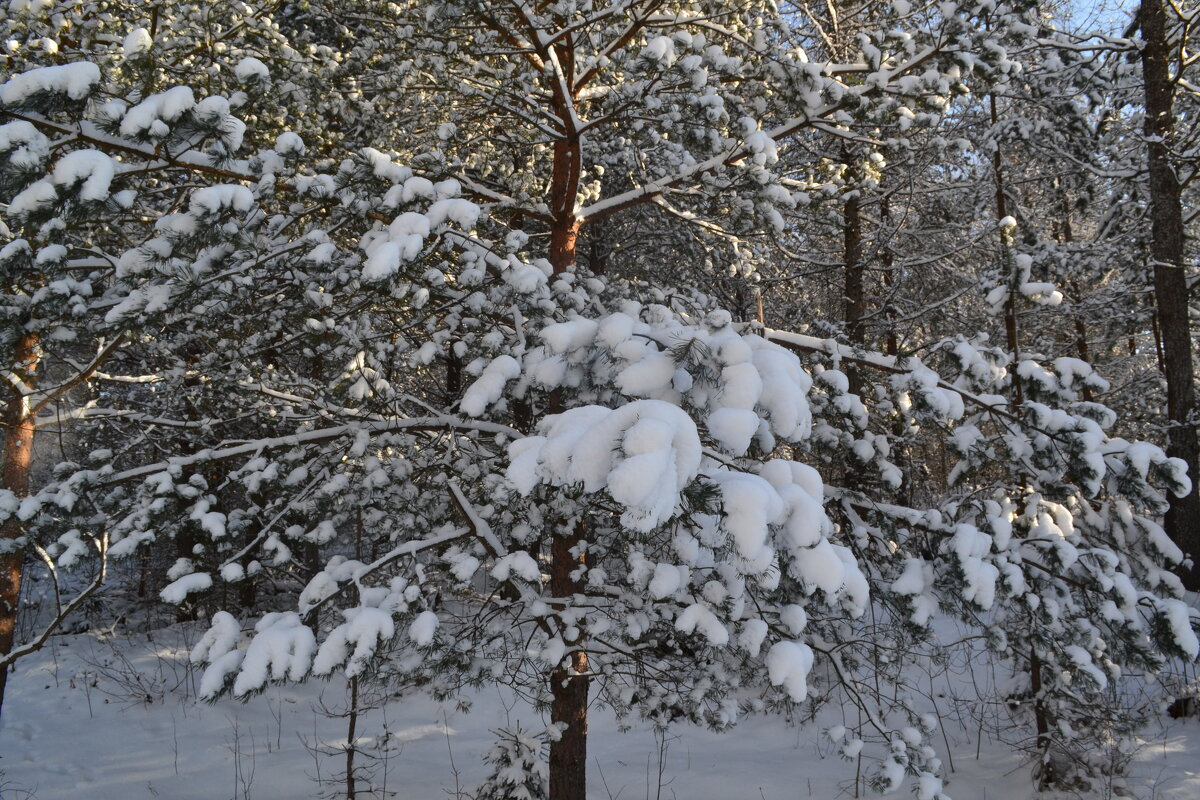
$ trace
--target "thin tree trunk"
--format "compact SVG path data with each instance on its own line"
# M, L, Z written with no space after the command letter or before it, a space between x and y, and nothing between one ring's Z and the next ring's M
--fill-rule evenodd
M880 204L880 216L881 224L878 233L880 258L885 296L883 314L887 328L885 347L885 354L894 357L898 355L898 334L895 324L896 308L893 302L893 290L895 283L895 272L893 251L891 245L896 232L892 227L890 196L884 192Z
M594 227L589 228L588 235L589 258L588 265L592 272L597 275L607 275L609 271L609 263L610 247L606 241L609 231L608 227L602 222Z
M549 785L551 800L586 800L586 769L588 720L587 715L589 684L587 653L580 650L571 655L569 668L558 667L551 673L551 721L563 727L559 739L551 741L549 761L550 770ZM573 551L583 540L584 527L581 522L571 537L555 536L552 547L551 592L556 597L569 597L580 590L579 582L570 576L585 563L585 555ZM580 646L581 642L577 639L566 643L570 647Z
M445 356L446 372L445 397L448 404L456 402L460 397L462 390L462 382L463 366L461 357L455 351L457 341L452 341L448 343Z
M861 346L865 341L865 327L863 322L866 308L864 267L862 261L862 229L860 201L856 195L845 202L843 224L845 271L845 306L844 310L847 339L852 345Z
M28 496L34 432L34 422L27 396L15 386L9 386L9 398L4 411L5 447L0 474L4 489L19 497ZM0 559L0 655L7 655L13 650L22 579L23 550L4 547ZM34 388L40 355L38 336L28 332L18 340L13 360L15 378L30 391ZM22 525L16 517L9 517L0 527L0 540L7 545L22 535ZM8 672L8 668L0 668L0 711L2 711Z
M844 318L847 340L852 347L861 347L865 342L865 331L864 318L866 314L865 279L863 259L863 242L861 200L861 188L857 170L852 165L850 169L852 177L850 193L843 207L843 257L845 273L844 292ZM862 394L861 379L856 368L849 366L846 370L849 383L849 391L854 394ZM848 160L854 156L844 149L843 158Z
M1151 330L1155 347L1156 361L1159 373L1165 376L1166 372L1164 357L1162 337L1160 333L1159 320L1159 316L1156 310L1151 316Z
M1003 267L1010 271L1005 277L1009 290L1004 309L1007 346L1013 360L1011 396L1015 412L1019 414L1023 401L1023 391L1018 379L1016 367L1020 358L1020 340L1017 319L1018 276L1014 260L1010 251L1009 232L1001 231L1000 251ZM1030 654L1030 683L1035 723L1037 752L1045 758L1049 745L1049 723L1047 710L1041 696L1042 677L1040 660L1034 648ZM1006 186L1003 167L1003 156L997 141L993 154L993 165L995 184L995 204L998 221L1008 217ZM993 132L997 130L999 118L995 95L989 95L989 109ZM1045 760L1041 772L1042 786L1046 785ZM1023 474L1021 480L1023 486L1026 479Z
M1087 340L1087 333L1085 321L1077 309L1072 309L1073 322L1075 333L1075 343L1079 358L1084 362L1091 363L1090 352ZM1059 238L1062 243L1069 245L1073 244L1073 230L1071 222L1071 207L1067 191L1059 184L1062 223L1059 229ZM1082 293L1077 281L1071 280L1069 284L1072 296L1076 302L1081 298ZM1084 401L1090 402L1094 399L1091 389L1085 386L1081 390L1081 396Z
M1042 759L1037 771L1038 775L1039 788L1043 789L1054 784L1056 779L1049 753L1049 728L1046 711L1041 698L1042 689L1041 670L1040 660L1035 649L1030 652L1030 672L1031 682L1030 687L1033 700L1035 723L1037 734L1037 749Z
M1003 267L1010 271L1004 278L1007 282L1009 291L1004 307L1006 342L1013 364L1012 375L1013 403L1019 407L1023 402L1023 392L1016 374L1016 367L1020 359L1020 343L1017 319L1016 301L1018 296L1017 277L1014 263L1010 255L1006 232L1001 232L1001 255ZM995 204L998 221L1008 218L1006 190L1003 167L1003 158L998 142L993 153L993 164L995 183ZM998 110L994 95L989 95L989 108L993 131L998 125Z
M889 195L885 192L882 196L880 210L880 258L885 296L883 314L887 328L885 343L885 354L894 358L899 354L899 338L895 322L896 308L893 302L895 282L894 258L891 244L896 232L892 227ZM901 481L896 490L896 496L899 503L906 506L912 506L913 462L911 456L906 422L902 415L896 414L892 428L893 438L891 458L901 472Z
M1087 335L1086 326L1083 320L1080 316L1076 315L1074 321L1076 348L1081 360L1090 364L1091 363L1090 352L1087 341ZM1086 402L1092 402L1094 398L1093 392L1088 386L1082 386L1080 393L1081 398ZM1079 295L1079 291L1076 285L1074 293L1077 298Z
M350 679L350 706L348 712L348 719L347 742L345 753L345 770L346 796L347 800L356 800L357 795L355 757L357 737L356 733L359 711L359 679L357 675Z
M1166 35L1166 12L1162 0L1145 0L1141 5L1140 17L1144 43L1141 55L1145 88L1145 133L1147 137L1152 226L1151 256L1153 263L1154 286L1167 388L1167 408L1169 424L1167 455L1184 460L1193 482L1192 491L1183 498L1171 496L1165 527L1174 542L1191 555L1200 557L1200 442L1191 416L1195 408L1195 391L1184 259L1184 229L1181 204L1181 187L1170 160L1174 141L1173 98L1174 87L1170 74L1171 48ZM1189 589L1200 589L1200 568L1194 566L1182 576Z

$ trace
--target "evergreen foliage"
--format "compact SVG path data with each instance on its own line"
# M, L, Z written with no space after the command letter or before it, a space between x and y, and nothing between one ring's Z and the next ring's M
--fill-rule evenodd
M1122 108L1137 104L1136 41L1065 30L1037 3L875 3L833 18L775 2L580 0L570 2L144 3L13 0L0 15L8 50L0 87L0 199L10 240L0 249L0 345L7 358L0 643L5 665L30 652L96 593L157 598L210 626L193 653L207 700L338 673L447 697L493 681L517 687L552 711L546 769L541 738L502 730L480 798L582 798L588 700L665 724L683 719L726 730L745 714L839 702L862 710L862 724L833 736L846 753L876 753L875 787L940 797L942 765L907 665L951 656L932 626L952 617L1010 678L1001 689L1043 785L1083 787L1107 770L1090 752L1127 734L1134 721L1109 701L1122 676L1200 657L1199 616L1185 601L1186 539L1163 515L1193 490L1160 398L1146 185L1135 152L1148 141ZM54 584L55 611L31 641L12 639L21 575L43 570Z

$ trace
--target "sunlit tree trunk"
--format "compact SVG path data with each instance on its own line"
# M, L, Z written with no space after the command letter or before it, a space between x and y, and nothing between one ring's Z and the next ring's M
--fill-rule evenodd
M38 336L27 332L18 339L12 362L13 366L4 414L5 446L0 474L4 489L19 497L28 496L35 422L27 397L34 387L40 356ZM13 650L22 579L23 551L14 545L22 533L22 525L15 516L7 519L0 527L0 655L7 655ZM0 709L2 709L9 668L0 668Z
M568 648L579 647L569 658L569 666L557 666L550 675L551 703L551 721L561 727L560 735L551 741L549 757L549 786L551 800L586 800L587 714L589 684L587 653L582 649L583 641L566 641ZM579 135L570 126L574 97L562 95L560 87L554 91L554 108L565 128L562 138L554 142L551 189L550 262L556 275L576 265L578 239L580 227L574 213L581 173L581 153ZM579 582L572 577L586 557L578 549L586 546L586 527L580 522L567 537L552 532L550 589L554 597L569 597L580 590ZM572 75L574 70L573 50L568 43L554 47L559 63L565 75ZM560 411L556 398L552 398L550 411Z

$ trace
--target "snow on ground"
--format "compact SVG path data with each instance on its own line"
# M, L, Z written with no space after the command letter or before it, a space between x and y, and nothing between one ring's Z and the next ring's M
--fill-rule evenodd
M175 658L188 650L196 633L177 628L147 637L102 641L85 635L56 638L52 647L22 663L10 681L0 736L0 797L4 800L127 800L162 797L178 800L294 800L337 791L329 782L344 766L345 721L321 713L322 707L335 713L346 708L346 683L313 681L300 686L275 687L245 703L227 699L209 706L195 701L198 677ZM610 712L595 711L590 728L589 795L602 800L650 798L797 800L854 797L855 764L841 760L819 730L841 722L839 709L826 709L816 725L792 726L780 717L749 717L730 733L718 734L690 726L675 726L662 739L643 723L621 733ZM412 800L451 798L474 787L484 776L482 756L494 739L491 729L519 724L526 729L540 729L546 723L529 706L505 690L490 689L473 694L470 714L419 695L397 700L359 722L359 743L370 746L389 731L387 758L375 763L373 784ZM1032 797L1028 767L1003 746L984 739L977 756L977 732L945 715L954 771L947 776L946 792L957 800L1027 800ZM1148 735L1130 783L1139 796L1156 800L1200 799L1200 724L1167 722L1166 728ZM912 797L906 787L892 797Z

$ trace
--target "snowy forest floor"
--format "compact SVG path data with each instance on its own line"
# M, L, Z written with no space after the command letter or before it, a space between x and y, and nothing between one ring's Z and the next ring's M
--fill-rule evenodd
M346 719L330 715L347 708L345 681L313 681L300 686L274 687L245 703L229 699L210 705L195 702L196 674L186 667L186 651L196 629L178 626L152 635L103 639L85 635L55 637L52 646L22 663L10 681L0 736L0 797L4 800L118 800L165 797L180 800L283 800L346 795L338 780L345 766ZM603 800L742 800L795 800L855 797L856 764L840 758L821 730L842 722L840 709L826 707L815 723L794 726L778 716L749 717L725 735L682 724L662 734L641 722L622 732L612 714L602 709L593 713L589 746L589 796ZM470 712L417 695L394 701L359 720L357 739L372 787L403 800L463 799L484 776L483 756L495 739L490 729L515 726L539 731L545 723L537 712L507 690L491 689L472 694ZM1027 763L985 731L982 736L968 709L943 710L942 721L954 768L946 776L946 792L956 800L1025 800L1033 797ZM1146 731L1128 784L1138 797L1156 800L1193 800L1200 797L1200 723L1164 719ZM892 797L911 797L907 786ZM878 796L861 786L858 796Z

